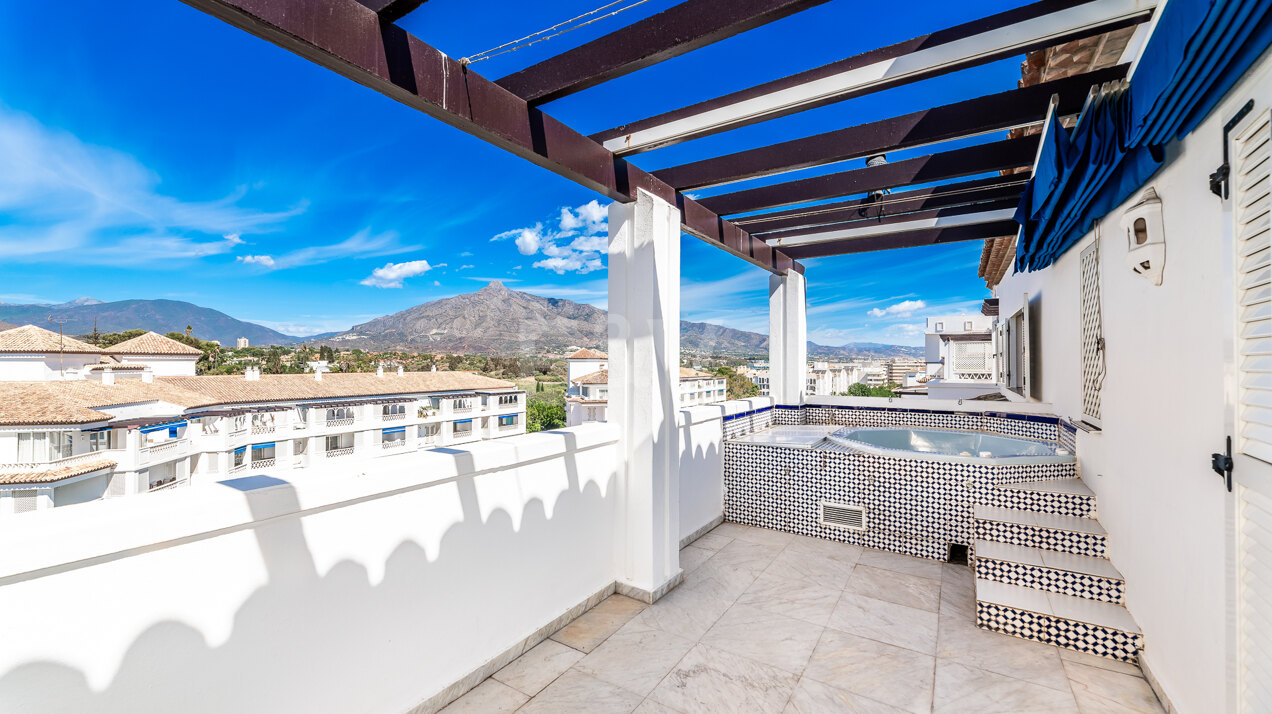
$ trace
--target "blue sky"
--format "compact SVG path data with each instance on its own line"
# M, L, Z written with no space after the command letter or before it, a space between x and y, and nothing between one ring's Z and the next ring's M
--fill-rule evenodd
M63 2L53 23L38 3L0 3L0 190L0 302L60 302L86 295L101 299L166 298L190 301L294 334L336 330L433 299L474 290L494 278L513 288L605 306L604 198L173 0L131 3ZM921 0L895 6L836 1L547 105L546 110L586 134L1020 4ZM976 275L979 242L809 260L809 339L828 345L859 341L921 344L923 316L972 311L987 293ZM1015 87L1021 58L1012 59L637 156L634 162L650 170ZM482 3L432 0L400 24L454 57L473 54L596 7L596 0ZM767 273L687 235L682 240L682 317L767 333ZM622 15L472 67L494 79L673 4L674 0L650 0ZM755 185L858 166L851 163L746 184Z

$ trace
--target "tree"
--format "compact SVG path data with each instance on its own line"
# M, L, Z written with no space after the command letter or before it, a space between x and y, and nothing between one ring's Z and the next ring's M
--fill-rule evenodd
M742 399L759 395L759 386L749 378L739 374L732 367L724 366L716 369L715 374L726 379L726 394L729 400Z
M842 394L846 396L877 397L890 397L894 396L894 391L899 385L891 384L873 387L863 383L856 383L849 386L848 391Z
M266 356L264 364L266 374L281 374L283 371L282 350L277 346L272 346Z
M534 432L565 427L566 417L564 400L552 401L531 400L527 404L527 432Z

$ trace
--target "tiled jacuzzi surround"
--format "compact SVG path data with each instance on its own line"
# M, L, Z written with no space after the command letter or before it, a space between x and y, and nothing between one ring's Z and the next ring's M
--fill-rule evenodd
M1093 496L1077 493L1047 492L1017 489L995 489L987 505L1030 511L1050 513L1079 517L1096 517L1096 502Z
M1027 587L1045 591L1116 604L1123 604L1125 595L1125 580L1041 566L982 557L974 558L974 571L978 578Z
M992 603L977 602L977 625L983 628L1045 643L1065 642L1067 648L1100 656L1130 662L1136 662L1138 652L1143 646L1143 639L1141 635L1050 615L996 605Z
M774 408L770 406L736 414L728 415L723 418L723 438L727 439L767 428L774 424Z
M888 550L938 560L946 560L948 543L972 544L974 503L989 503L996 495L994 485L1075 476L1075 466L1071 463L1003 466L869 455L844 449L798 449L726 441L724 446L725 520ZM866 531L820 525L821 501L863 506L866 510ZM773 410L779 423L784 410Z
M875 427L883 426L900 427L917 427L979 431L1009 436L1056 442L1061 437L1058 417L1053 416L1009 413L998 411L947 411L902 407L873 407L805 404L801 406L787 405L775 405L775 425L825 425ZM1074 454L1072 439L1067 448Z

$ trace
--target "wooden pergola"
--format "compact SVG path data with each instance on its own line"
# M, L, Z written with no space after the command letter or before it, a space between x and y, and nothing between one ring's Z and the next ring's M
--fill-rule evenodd
M572 129L541 108L544 104L820 4L826 0L689 0L493 82L394 24L423 0L185 0L188 4L622 203L630 202L640 188L679 208L682 230L776 274L804 271L798 259L1014 235L1018 227L1010 216L1037 154L1037 136L1021 136L693 200L683 192L1026 127L1044 120L1054 95L1060 115L1079 114L1091 87L1126 76L1127 64L1024 88L990 94L899 116L648 172L625 157L1141 23L1151 19L1156 0L1043 0L587 136ZM995 171L1005 175L962 180ZM844 198L803 208L787 207Z

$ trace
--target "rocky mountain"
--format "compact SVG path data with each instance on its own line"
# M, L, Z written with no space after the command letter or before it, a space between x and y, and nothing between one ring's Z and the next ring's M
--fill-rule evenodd
M0 320L21 325L29 323L56 330L48 321L50 315L59 320L65 319L64 332L71 335L89 334L96 327L101 332L114 332L135 329L152 330L161 334L171 331L184 331L187 325L193 326L193 335L206 340L217 340L226 345L233 345L238 337L247 337L252 345L285 344L296 342L296 338L256 324L239 320L219 311L182 301L166 300L129 300L105 302L91 298L81 298L66 303L56 304L0 304Z
M542 297L509 289L496 280L477 292L430 302L364 323L321 341L344 348L401 349L422 352L477 353L558 352L575 345L604 349L607 341L607 313L602 309L564 299ZM768 353L768 336L707 323L681 321L681 346L686 353L758 356ZM923 348L865 343L835 347L809 343L809 355L837 358L921 356Z

